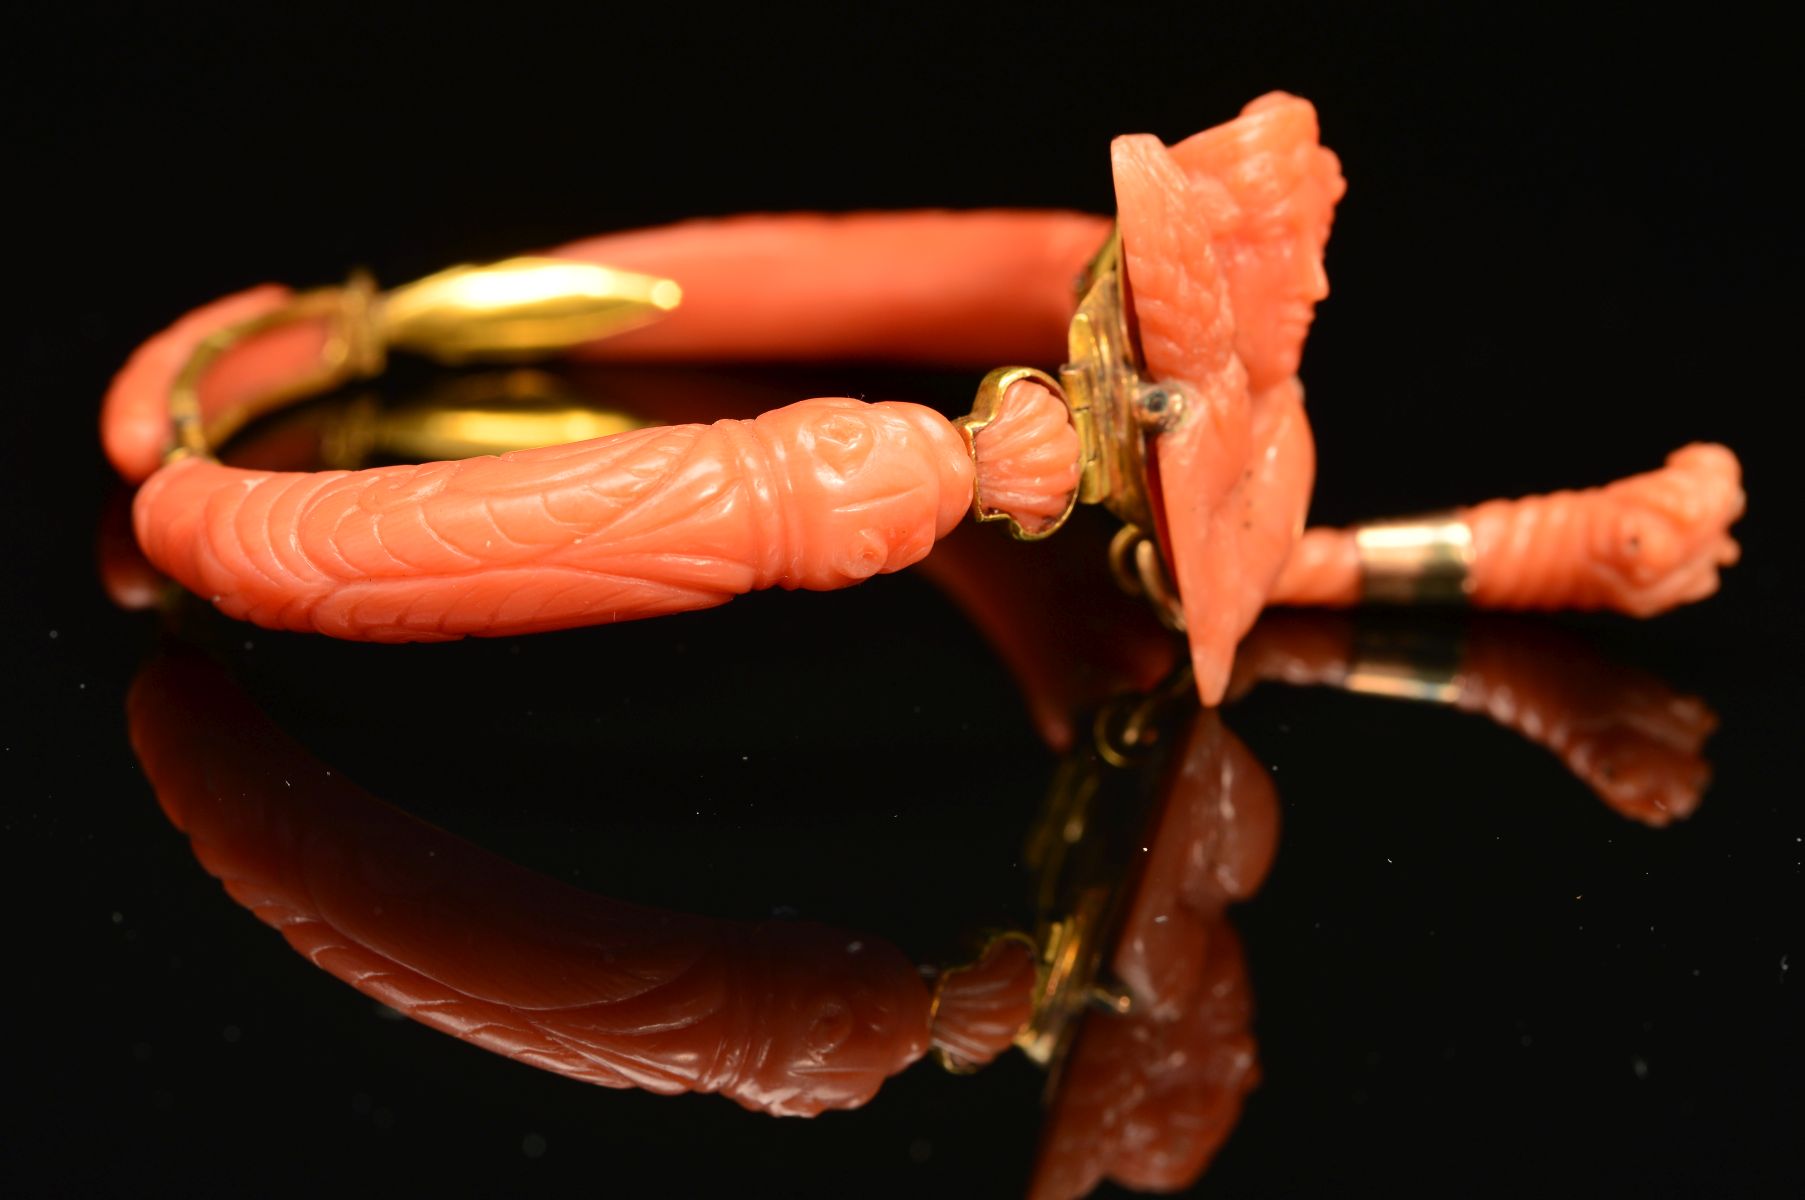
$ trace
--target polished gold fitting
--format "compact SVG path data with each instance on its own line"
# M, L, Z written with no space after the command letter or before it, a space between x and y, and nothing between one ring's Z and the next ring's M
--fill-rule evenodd
M1179 403L1163 413L1147 413L1142 402L1148 392L1128 318L1126 274L1119 231L1113 231L1080 280L1079 303L1068 329L1068 360L1059 373L1081 441L1080 503L1101 504L1126 523L1152 528L1152 503L1147 479L1146 436L1148 422L1170 425L1183 417Z
M1173 632L1185 632L1185 619L1179 594L1155 538L1136 525L1128 524L1118 529L1109 546L1109 564L1117 584L1126 594L1148 601L1162 624Z
M1474 551L1471 527L1454 512L1366 524L1353 531L1360 565L1362 600L1369 603L1413 605L1463 603L1470 592Z

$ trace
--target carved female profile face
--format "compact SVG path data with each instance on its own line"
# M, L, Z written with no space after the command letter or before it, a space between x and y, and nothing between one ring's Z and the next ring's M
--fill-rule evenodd
M1314 107L1299 98L1276 92L1251 102L1237 119L1191 137L1170 149L1205 215L1228 291L1236 353L1247 370L1250 387L1257 393L1296 374L1317 303L1330 293L1323 258L1335 206L1346 190L1335 154L1320 145Z
M1330 230L1324 181L1307 177L1296 192L1273 212L1262 215L1253 231L1224 255L1232 307L1236 315L1236 346L1248 371L1250 387L1258 392L1297 374L1317 302L1329 295L1328 279L1323 267L1323 250Z

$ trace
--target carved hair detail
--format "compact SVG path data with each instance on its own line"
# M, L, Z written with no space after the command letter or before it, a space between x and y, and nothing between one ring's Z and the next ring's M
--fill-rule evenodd
M1308 179L1321 180L1331 205L1340 200L1346 189L1337 155L1320 144L1316 110L1306 99L1275 91L1248 103L1238 118L1192 136L1170 148L1173 158L1183 167L1218 234L1239 226L1249 219L1280 210Z

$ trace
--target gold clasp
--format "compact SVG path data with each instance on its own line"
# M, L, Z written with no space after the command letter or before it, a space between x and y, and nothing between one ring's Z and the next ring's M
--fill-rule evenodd
M1011 532L1020 540L1038 540L1062 527L1076 503L1101 504L1130 525L1154 528L1146 464L1146 432L1169 425L1180 413L1184 397L1173 388L1151 388L1142 375L1128 313L1120 233L1113 232L1079 280L1080 300L1068 328L1068 362L1059 369L1058 381L1027 367L998 368L981 383L972 414L960 422L969 437L989 422L1004 389L1018 378L1034 378L1062 398L1080 442L1080 484L1066 511L1048 525L1028 534L1010 517ZM978 520L1001 520L1007 515L978 508Z
M544 257L518 257L485 266L457 266L381 294L366 274L356 273L344 286L303 292L278 310L215 332L196 347L172 384L168 403L178 442L171 456L206 455L252 419L275 408L382 372L389 349L408 351L451 365L475 360L532 358L622 333L660 319L678 306L683 293L676 281L592 264ZM208 370L226 353L250 338L310 322L323 323L324 335L311 369L236 404L231 410L205 418L200 403L200 386Z

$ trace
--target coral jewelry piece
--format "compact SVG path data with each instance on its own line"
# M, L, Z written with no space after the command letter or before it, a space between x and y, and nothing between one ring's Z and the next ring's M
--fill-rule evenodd
M144 345L118 375L104 403L103 443L119 471L142 486L133 519L149 560L230 615L272 627L394 643L527 633L704 608L761 587L833 589L915 564L969 512L1030 539L1050 536L1078 504L1102 504L1126 522L1112 554L1118 575L1188 633L1199 693L1214 704L1227 688L1235 646L1265 605L1460 599L1489 608L1607 608L1644 616L1709 595L1738 550L1726 532L1744 508L1737 460L1722 446L1689 445L1658 470L1591 491L1491 503L1419 520L1304 532L1315 452L1296 374L1316 302L1328 294L1321 256L1344 181L1307 101L1277 93L1253 101L1237 119L1169 147L1150 136L1119 137L1112 146L1118 221L1061 211L745 216L600 237L488 267L458 268L382 294L365 278L306 294L266 285L202 307ZM968 417L954 422L918 404L817 397L748 419L625 431L489 457L352 471L272 472L225 467L211 453L247 421L276 406L378 373L391 348L454 362L560 353L618 360L882 360L933 364L1044 363L990 372Z

